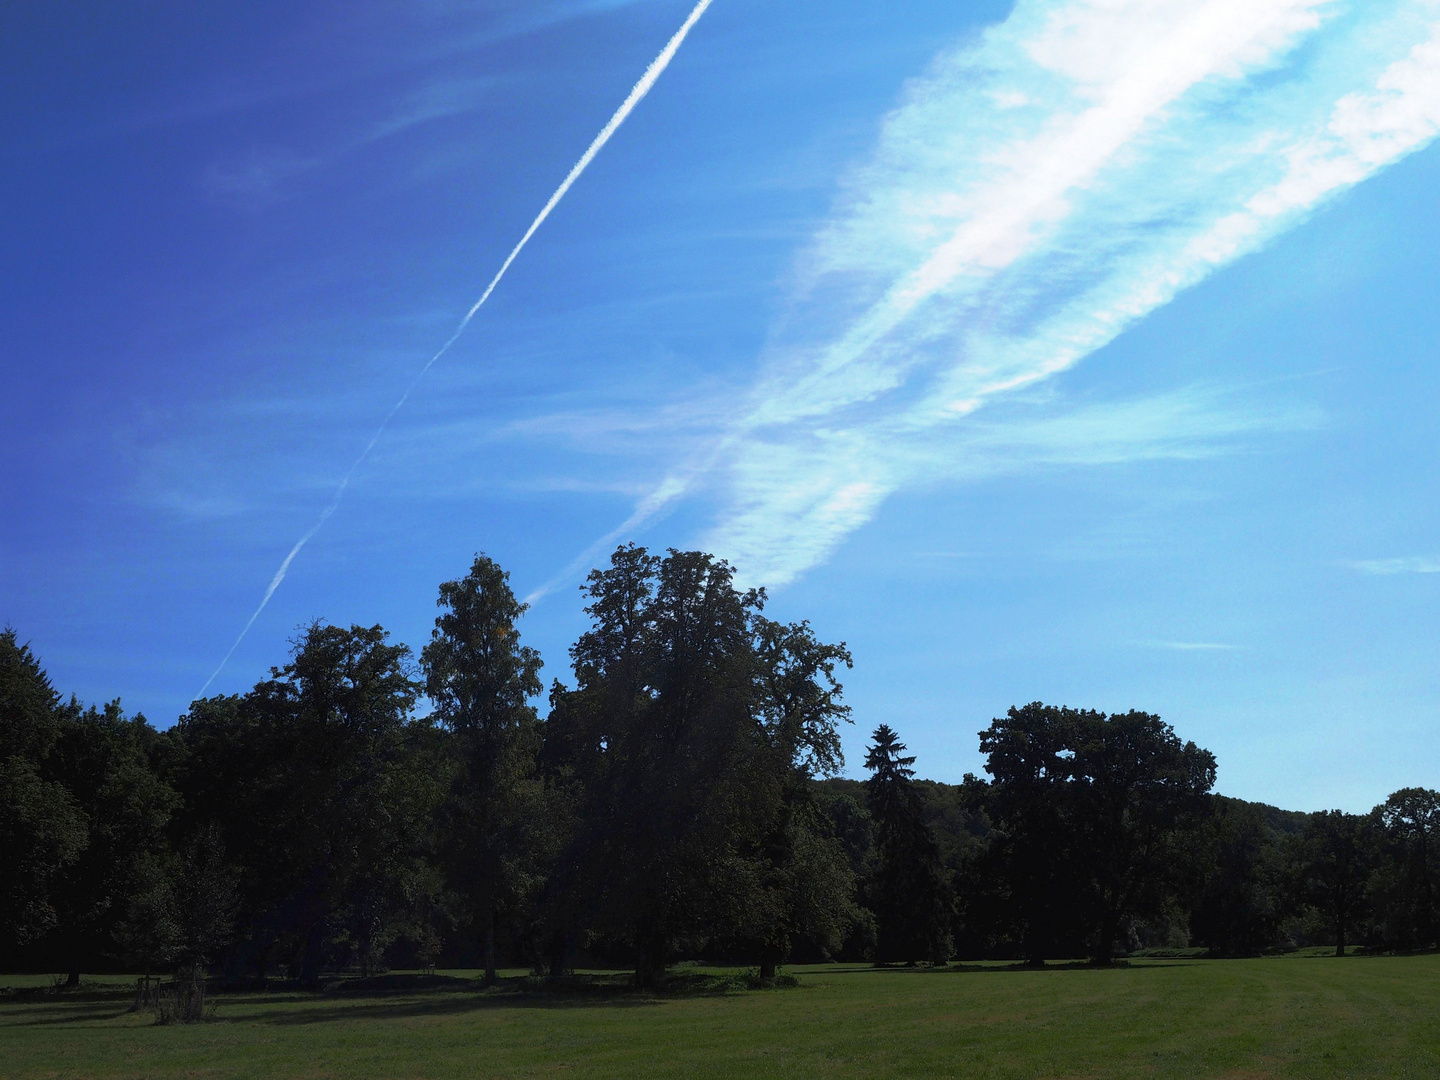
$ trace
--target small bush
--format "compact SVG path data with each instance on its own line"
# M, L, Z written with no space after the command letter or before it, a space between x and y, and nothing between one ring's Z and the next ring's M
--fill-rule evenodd
M797 977L783 973L779 973L769 978L762 978L757 975L747 977L746 984L748 989L786 989L797 988L800 984Z
M162 983L159 978L146 975L138 978L136 983L135 996L130 1012L137 1012L147 1009L152 1009L156 1006L158 998L162 990Z
M156 1026L174 1023L190 1023L213 1019L217 1007L213 1000L207 1003L205 978L202 971L195 969L176 977L172 982L159 987L154 993L153 1006Z

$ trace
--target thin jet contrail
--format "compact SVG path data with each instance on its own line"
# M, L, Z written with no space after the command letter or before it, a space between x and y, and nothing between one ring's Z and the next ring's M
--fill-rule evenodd
M229 661L282 582L293 560L336 510L354 474L373 449L393 418L404 405L420 381L459 338L491 295L521 251L564 196L662 74L693 27L713 1L699 0L685 21L651 63L620 106L555 191L506 258L479 298L466 313L451 336L417 373L340 482L333 497L312 526L294 545L271 580L259 604L220 663L196 696L201 698Z

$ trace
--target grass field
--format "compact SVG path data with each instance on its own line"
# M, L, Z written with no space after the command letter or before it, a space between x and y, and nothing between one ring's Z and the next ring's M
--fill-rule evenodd
M50 980L0 976L0 984L33 989L0 997L0 1077L446 1078L507 1077L757 1077L1293 1077L1440 1078L1440 955L1415 957L1295 958L1226 961L1148 960L1109 970L1067 966L1035 971L985 965L934 971L835 966L786 969L800 979L799 988L674 996L527 993L518 977L489 992L465 984L383 993L257 993L220 996L216 1020L194 1025L153 1026L150 1014L129 1014L129 986L102 978L71 997L35 991Z

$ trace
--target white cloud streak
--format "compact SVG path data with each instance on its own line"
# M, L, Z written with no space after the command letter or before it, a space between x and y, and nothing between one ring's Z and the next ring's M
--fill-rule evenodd
M1238 646L1226 643L1156 640L1142 643L1151 647L1173 651L1194 652L1234 651Z
M779 586L819 562L899 488L966 475L978 409L1066 370L1191 285L1292 227L1325 201L1430 142L1440 130L1440 5L1434 0L1019 0L1011 15L971 45L941 56L884 121L875 152L845 183L833 214L803 258L793 310L769 347L752 401L713 450L669 476L636 512L657 513L712 472L727 477L730 493L703 545L730 558L750 581Z
M311 527L292 547L273 576L259 603L222 660L195 697L202 697L223 669L282 583L293 561L335 512L356 472L369 456L395 416L406 403L420 382L460 337L490 297L520 253L569 190L664 72L694 26L714 0L698 0L686 19L649 66L621 104L548 200L504 261L479 298L464 315L452 335L423 366L385 417L340 482L332 498ZM641 502L638 514L655 498L669 500L663 484L658 493Z
M1440 573L1440 556L1428 557L1403 557L1369 560L1360 560L1353 563L1354 568L1368 575L1387 576L1406 574L1427 574Z

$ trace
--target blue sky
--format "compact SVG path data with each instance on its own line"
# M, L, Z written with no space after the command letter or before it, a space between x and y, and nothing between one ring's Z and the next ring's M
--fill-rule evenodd
M714 0L659 78L534 236L464 334L418 382L210 687L239 692L282 660L295 627L311 619L381 624L417 648L429 636L436 586L485 550L535 602L523 630L558 677L584 618L576 585L612 537L717 551L771 593L770 611L853 647L851 769L869 729L890 722L937 780L980 769L975 733L1008 706L1036 699L1104 709L1149 708L1220 757L1220 791L1299 808L1367 808L1398 786L1440 786L1440 446L1437 441L1440 239L1440 5L1428 0L1107 0L969 4ZM545 202L690 12L686 0L291 3L10 6L0 17L0 311L6 465L0 480L0 614L31 642L61 688L171 723L225 657L290 551L310 531L392 407L471 307Z

